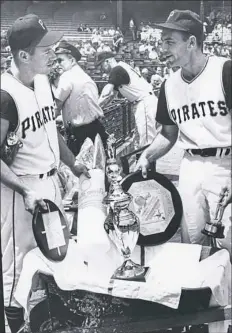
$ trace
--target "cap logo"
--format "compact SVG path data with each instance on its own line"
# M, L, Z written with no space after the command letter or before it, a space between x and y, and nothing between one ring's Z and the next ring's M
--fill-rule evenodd
M169 16L167 20L169 20L175 13L175 11L172 11Z
M39 18L38 22L41 26L43 29L43 30L47 30L46 29L42 20L40 19Z

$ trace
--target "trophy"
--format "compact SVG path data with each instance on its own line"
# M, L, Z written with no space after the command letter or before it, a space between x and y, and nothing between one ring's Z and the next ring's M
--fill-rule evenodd
M225 227L222 223L221 221L224 213L225 208L222 204L228 194L228 190L225 190L224 193L220 194L219 199L216 210L214 219L211 221L207 221L205 226L203 230L202 229L202 233L210 237L211 239L211 245L214 247L216 247L216 238L224 238L224 231Z
M106 173L108 180L110 184L108 193L102 201L108 206L109 210L108 215L105 221L104 227L110 238L124 258L124 262L116 271L112 277L116 279L135 280L144 280L144 276L146 272L145 268L135 263L130 259L132 251L136 245L139 235L140 227L138 218L128 207L133 197L129 193L125 193L122 188L121 183L122 178L120 174L121 170L116 160L116 151L114 135L110 135L107 141L107 150Z

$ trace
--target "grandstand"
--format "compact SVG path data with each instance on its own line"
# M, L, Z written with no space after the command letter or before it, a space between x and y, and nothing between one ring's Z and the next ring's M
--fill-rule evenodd
M120 21L122 23L120 27L124 34L124 42L117 52L116 59L128 62L131 58L141 71L144 67L148 69L150 76L154 73L157 66L166 66L160 60L154 61L150 60L147 53L141 53L139 50L140 40L132 41L128 27L128 22L132 16L138 28L141 22L145 25L149 24L150 28L155 23L165 20L169 11L176 8L183 9L190 9L200 13L200 1L165 1L165 3L158 1L121 1L121 12L119 10L118 4L120 1L35 1L22 0L24 1L1 1L1 27L2 35L9 28L16 18L31 13L37 14L45 23L48 29L62 31L64 34L64 38L75 45L81 42L91 42L92 36L92 32L81 32L76 30L81 24L90 26L93 29L108 29L113 26L116 27ZM100 92L105 83L100 69L95 67L95 55L83 55L80 64L86 71L96 82ZM222 14L230 12L231 4L229 1L204 1L204 11L205 17L210 17L212 11L220 12L221 16L214 15L221 21ZM217 35L221 36L217 29L215 33L212 27L212 32L209 33L206 40L207 44L215 43L214 39ZM107 43L112 47L113 37L108 35L101 35L102 42ZM157 41L160 39L159 32L155 31L154 37ZM9 55L9 50L2 48L1 52ZM224 41L228 34L223 35ZM121 115L121 122L125 120ZM124 131L123 138L125 135L128 131ZM116 121L112 118L108 121ZM217 21L213 21L215 26Z

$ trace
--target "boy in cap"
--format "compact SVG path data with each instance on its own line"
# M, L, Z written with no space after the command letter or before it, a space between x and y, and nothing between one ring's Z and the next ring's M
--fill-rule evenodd
M21 272L24 256L31 250L37 246L32 229L32 215L37 205L47 209L43 199L50 199L60 207L62 203L56 172L61 159L72 171L78 177L82 172L89 176L86 168L82 165L75 165L75 158L57 131L55 120L55 107L50 85L47 76L53 64L55 54L51 47L61 39L62 33L48 31L42 20L34 14L29 14L16 20L8 32L8 39L13 57L13 62L11 68L1 76L1 225L2 259L5 313L12 333L23 332L24 317L22 309L14 296L18 280ZM13 133L19 143L18 150L9 163L3 152L9 132Z
M185 153L180 167L179 184L179 190L183 201L184 215L182 223L182 238L184 242L188 242L207 245L209 240L201 231L205 228L205 223L214 220L220 193L224 196L228 194L227 199L221 203L226 207L222 221L225 226L224 234L225 238L217 240L217 245L222 248L226 248L231 253L231 207L227 204L231 203L231 105L231 60L221 57L203 55L202 46L204 38L202 22L197 14L188 10L173 10L165 23L158 25L162 30L163 49L166 59L171 67L179 66L180 68L163 83L160 90L156 120L162 125L162 130L152 143L143 153L135 169L141 169L145 178L150 162L156 160L167 153L177 141Z
M83 70L78 64L81 57L81 55L77 48L65 41L61 41L55 50L59 64L63 68L64 72L60 77L55 94L58 108L61 109L65 127L68 135L68 145L75 156L78 154L84 141L88 137L94 141L96 135L99 134L102 140L104 146L106 146L107 134L101 120L104 116L103 110L101 108L98 103L98 89L94 81Z

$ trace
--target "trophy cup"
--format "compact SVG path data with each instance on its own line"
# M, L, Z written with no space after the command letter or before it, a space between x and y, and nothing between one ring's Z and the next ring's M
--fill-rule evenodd
M219 239L226 237L224 235L224 231L225 227L222 223L221 221L224 213L225 208L222 204L228 194L228 193L227 189L224 193L220 194L219 201L216 210L214 219L211 221L207 221L205 226L203 230L202 229L202 233L210 237L211 239L211 245L214 247L216 247L216 238L220 238Z
M124 258L124 262L116 271L112 278L128 280L140 280L144 281L144 276L146 272L146 268L134 263L130 258L132 252L138 240L140 228L139 221L137 217L128 207L133 197L129 193L125 193L122 188L121 183L122 178L120 174L121 170L116 160L116 154L115 139L113 135L108 138L107 145L107 150L106 173L108 180L110 184L109 191L103 201L109 208L109 212L104 225L106 231L110 238Z

